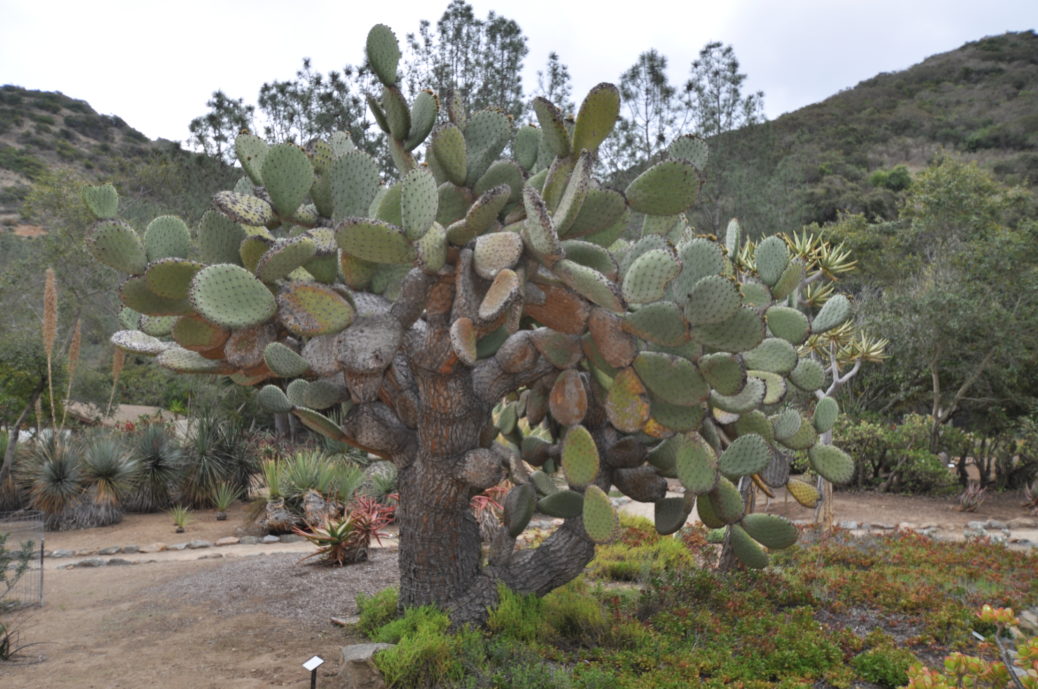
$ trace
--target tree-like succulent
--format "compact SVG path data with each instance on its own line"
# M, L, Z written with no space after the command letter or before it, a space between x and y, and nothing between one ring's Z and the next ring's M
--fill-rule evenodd
M700 140L684 136L622 192L602 186L593 176L597 149L618 119L619 93L610 83L592 88L571 126L544 98L533 103L539 126L516 126L497 110L467 111L452 101L441 120L437 100L422 92L408 100L397 85L397 42L387 27L375 27L367 41L368 59L383 88L368 104L387 138L399 181L380 176L374 161L341 135L305 146L269 145L249 134L240 136L235 147L245 175L233 191L219 193L186 252L178 225L165 219L142 236L121 221L103 216L89 245L100 261L129 274L120 292L127 307L153 317L173 318L168 334L116 333L113 343L177 371L226 375L239 384L263 386L259 398L271 411L294 413L308 428L391 460L398 468L402 605L443 604L460 620L478 619L496 599L499 581L519 592L545 593L580 574L597 544L615 536L619 519L608 495L612 485L633 499L654 503L657 527L668 534L680 528L696 505L708 525L729 528L738 556L752 567L767 563L766 548L785 547L796 533L787 521L745 515L737 484L756 478L780 486L788 477L786 450L812 450L818 441L810 409L783 410L788 390L824 386L827 372L795 349L821 326L837 327L845 311L811 321L785 303L804 275L782 242L767 244L755 272L734 269L742 234L734 222L723 243L695 234L683 214L696 200L705 148ZM504 525L484 564L470 498L507 477L517 484L504 501ZM536 548L517 547L517 538L537 510L565 521ZM846 474L847 455L830 448L810 453L817 472L838 479ZM668 494L667 477L681 480L681 494ZM793 495L810 503L810 490L793 488Z

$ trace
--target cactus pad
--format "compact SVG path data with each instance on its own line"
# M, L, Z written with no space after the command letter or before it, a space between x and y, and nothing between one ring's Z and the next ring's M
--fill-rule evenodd
M797 353L794 347L786 340L779 338L768 338L755 348L743 354L744 360L748 368L782 374L788 373L794 369L798 363Z
M222 361L209 359L196 352L176 347L171 347L160 353L157 359L158 364L171 370L182 373L209 374L228 374L233 373L235 369Z
M709 148L705 140L696 135L687 134L676 138L667 148L668 157L688 161L701 172L704 170L709 154Z
M334 440L342 440L343 434L338 425L333 420L314 410L303 407L296 407L291 411L303 424L315 432L325 436Z
M416 167L405 175L402 182L401 195L401 219L403 228L407 237L412 240L420 239L436 219L438 207L438 187L432 173L425 167Z
M839 448L830 445L816 444L808 451L809 462L813 470L827 480L836 484L843 484L849 482L854 477L854 462L848 454Z
M565 519L580 516L583 510L583 495L576 491L567 489L552 493L540 499L537 503L537 509L544 514L552 517Z
M367 154L359 150L354 150L346 153L334 161L326 174L328 181L329 194L333 207L332 219L337 221L352 217L360 217L366 215L371 204L379 189L379 173L377 163Z
M288 378L293 378L304 375L310 368L309 364L303 357L281 342L272 342L265 347L263 354L263 359L269 369L279 377Z
M652 250L640 255L630 266L624 275L622 291L625 298L631 304L641 304L658 301L663 298L667 284L677 276L681 269L680 265L671 253L663 250Z
M717 486L708 495L711 503L715 510L718 517L726 524L734 524L742 518L744 513L744 505L742 496L734 484L722 475L718 479Z
M658 534L667 535L675 533L684 526L695 504L694 498L688 499L684 497L666 497L654 502L654 524Z
M619 535L620 527L619 518L608 496L597 485L589 485L585 490L582 508L582 518L585 531L591 540L599 544L611 542Z
M756 248L755 257L759 277L764 284L771 287L777 283L786 269L789 262L789 250L784 241L775 235L763 240Z
M201 258L207 263L231 263L240 264L240 245L246 234L240 225L220 213L210 210L204 213L198 226L198 242Z
M477 237L473 257L473 267L480 276L491 281L501 270L513 268L518 262L523 250L523 243L521 238L516 232L498 232Z
M796 526L785 518L775 515L760 513L746 515L740 524L754 540L770 549L783 549L791 546L797 541L798 533Z
M729 541L733 553L743 564L752 569L762 569L766 567L769 560L768 555L750 536L740 525L731 525L729 535Z
M836 294L826 301L822 308L812 321L811 328L813 334L818 334L823 333L841 324L846 321L850 313L850 303L844 295L840 294Z
M751 350L764 340L764 324L760 317L754 309L744 307L737 310L733 316L724 322L699 326L692 329L691 333L694 340L704 345L716 349L735 353Z
M681 357L662 353L645 351L640 353L634 360L633 366L639 377L652 394L671 404L682 406L693 406L705 400L709 393L709 388L704 378L691 362Z
M278 307L275 298L263 283L242 267L225 264L217 264L203 269L197 273L191 283L190 300L196 311L209 321L231 328L241 328L267 321L275 315Z
M270 204L263 200L253 196L227 191L220 191L213 196L213 205L228 218L234 222L251 226L264 226L274 220L274 211Z
M503 521L508 533L512 538L516 537L523 531L533 515L536 505L536 492L532 484L524 483L514 487L505 498L503 506Z
M781 445L793 450L805 450L815 445L818 439L818 435L811 423L807 422L802 419L798 429L793 435L783 439L779 439L776 433L776 438Z
M682 160L665 160L652 166L631 182L625 191L625 196L632 210L650 215L675 215L684 211L693 205L698 194L699 184L699 176L694 166Z
M799 287L805 276L805 268L803 262L800 258L795 258L790 261L780 277L771 290L771 294L774 299L779 300L784 299Z
M567 237L581 237L606 230L614 225L623 215L626 209L626 201L620 193L611 189L601 189L589 188L579 212L567 232Z
M700 279L689 291L685 305L685 315L692 326L722 323L733 317L738 311L742 303L742 297L737 287L729 280L717 274Z
M110 182L103 185L83 187L82 197L88 208L95 218L102 220L116 218L118 211L118 195L114 186Z
M824 433L830 431L833 427L839 414L839 406L836 400L830 397L824 397L816 404L812 419L812 423L818 433Z
M223 345L231 334L226 328L210 322L197 315L180 316L174 325L171 333L175 342L185 349L201 352L211 351Z
M605 404L607 416L611 424L620 431L633 433L641 429L649 417L649 403L644 387L633 368L627 368L620 371L614 379L613 384L608 393Z
M257 400L263 408L273 413L287 413L292 411L294 407L292 403L281 389L274 385L266 385L257 393Z
M278 316L282 324L294 334L309 337L338 332L350 325L355 315L355 310L351 304L332 288L317 283L303 282L290 282L285 285L277 296Z
M677 477L688 492L698 495L710 492L718 485L718 461L712 447L697 433L677 435L667 442L674 446L675 462L675 469Z
M397 40L392 30L386 25L378 24L369 31L366 42L366 55L371 68L381 83L387 86L394 85L398 81L397 69L401 54Z
M825 385L826 375L825 369L821 364L814 360L805 358L800 360L796 366L789 374L789 380L800 389L810 392L820 389Z
M718 468L724 475L732 477L752 475L761 471L767 466L771 456L771 452L765 440L759 435L751 433L737 437L727 449L723 452L718 460Z
M382 221L357 218L351 218L340 223L335 230L337 243L343 251L363 260L382 264L409 264L415 259L415 250L402 231L397 227Z
M766 320L768 328L772 334L794 345L802 344L806 339L810 331L809 323L806 316L798 310L790 307L778 306L773 306L766 311Z
M313 258L317 250L317 245L311 238L303 235L289 239L277 240L258 260L255 271L257 277L264 282L273 282L284 278Z
M552 415L562 426L574 426L582 422L588 410L588 396L586 387L579 372L575 369L568 369L561 372L552 387L549 397L549 408Z
M527 219L522 228L521 235L528 248L541 262L550 267L563 257L564 253L560 244L557 232L543 200L538 192L529 185L523 188L523 196Z
M123 330L115 332L110 338L112 344L123 351L133 354L148 356L156 356L168 349L173 345L138 330Z
M553 270L557 276L573 290L593 303L615 313L623 313L625 309L624 303L614 282L596 270L576 263L565 258L554 263Z
M261 174L264 185L271 199L272 205L279 215L286 218L292 217L308 195L314 180L313 166L305 152L295 144L283 143L270 147L266 154L261 165Z
M600 463L598 451L595 442L590 433L584 426L577 425L569 427L563 440L561 455L561 462L563 470L570 485L577 488L585 486L593 481L598 475Z
M803 481L790 477L785 487L791 496L800 504L805 507L813 509L818 505L820 499L820 495L815 487Z
M736 357L730 354L719 352L702 356L698 361L699 368L704 378L717 393L723 395L734 395L744 388L746 383L746 372L741 361Z
M688 341L689 333L680 307L670 301L661 301L645 305L630 313L626 314L622 326L625 331L647 341L664 346L678 346Z
M136 231L128 224L120 220L103 220L95 225L87 239L86 244L92 255L100 262L122 272L133 274L143 273L147 265L147 257L144 245Z
M156 294L148 288L145 277L133 276L124 281L120 289L120 298L124 305L140 313L155 316L180 315L188 314L193 310L189 301L185 299L169 299Z
M606 83L600 83L591 89L579 108L573 133L572 150L578 152L582 150L594 152L602 142L611 132L618 117L620 105L620 95L616 86Z
M703 406L688 407L673 405L657 398L652 400L650 408L650 415L652 419L670 430L680 432L691 431L697 429L705 416L705 410Z
M263 139L250 134L240 134L235 140L235 154L243 169L254 184L262 184L261 169L263 160L269 148L268 144Z
M788 409L776 415L771 420L772 426L775 438L781 442L787 440L795 435L800 429L802 418L800 414L794 409Z

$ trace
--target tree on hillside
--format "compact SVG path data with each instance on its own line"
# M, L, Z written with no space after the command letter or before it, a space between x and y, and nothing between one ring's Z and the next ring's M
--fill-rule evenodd
M549 53L545 70L537 70L538 84L534 97L542 97L556 105L564 115L574 114L576 109L573 101L572 84L568 67L563 63L557 52L553 51Z
M732 46L711 41L700 51L698 59L691 64L690 77L686 83L682 97L683 105L691 111L697 134L706 138L717 136L764 120L763 107L763 92L744 94L742 90L746 75L739 71L740 67Z
M695 199L704 153L701 139L683 136L620 193L601 187L593 177L597 149L615 125L621 106L619 89L602 83L586 96L570 129L558 107L540 98L533 105L540 127L519 127L500 110L465 111L456 102L439 128L436 100L418 93L410 104L401 92L398 43L389 28L377 25L368 36L368 60L382 87L381 99L369 101L398 169L399 181L383 183L375 160L336 135L305 150L243 134L235 144L249 181L214 196L214 209L197 227L195 248L186 224L167 219L141 237L116 217L117 198L110 188L89 188L84 197L99 219L87 244L100 261L128 275L120 293L125 306L153 316L176 316L167 338L124 330L112 336L115 345L177 371L228 375L241 385L263 385L258 398L270 411L293 414L310 429L393 461L399 473L400 600L403 607L437 604L450 608L455 623L483 619L502 585L521 593L544 594L580 575L599 544L616 537L620 521L608 494L613 486L635 500L654 503L656 527L664 534L679 530L695 506L708 526L726 529L735 556L752 568L768 564L765 549L791 546L798 530L777 516L746 514L736 483L771 469L784 485L789 467L779 448L806 451L815 472L841 483L854 475L850 456L817 440L836 421L835 409L785 408L788 392L824 389L828 374L822 365L797 351L806 338L838 328L849 316L847 300L831 299L810 318L785 303L804 281L803 271L782 240L764 240L755 248L753 273L735 273L731 257L742 244L738 222L731 223L724 243L696 235L678 220ZM504 521L485 558L470 500L506 477L514 484L504 501ZM517 540L536 510L564 520L544 541L526 548ZM635 243L615 242L633 212L643 215L643 234ZM668 476L681 480L682 495L668 496ZM800 484L799 499L818 500L810 485ZM423 143L426 165L417 164L415 150Z
M198 148L207 155L216 157L230 163L234 161L233 141L242 130L252 130L255 111L254 106L245 104L242 98L232 99L221 90L216 90L206 105L209 112L192 120L188 126L192 136L188 144Z

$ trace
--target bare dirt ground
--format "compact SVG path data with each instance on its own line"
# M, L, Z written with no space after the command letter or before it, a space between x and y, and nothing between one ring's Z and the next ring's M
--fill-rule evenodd
M278 546L267 546L265 555L252 555L259 546L233 546L175 553L178 558L197 558L219 554L221 559L160 559L161 554L149 556L158 562L87 569L46 569L44 586L45 604L15 618L23 643L37 644L24 650L25 660L41 662L0 663L0 687L69 689L163 687L167 689L308 687L309 675L300 665L315 653L328 660L319 672L319 686L335 686L332 678L339 670L339 647L362 641L329 620L355 614L354 596L360 592L371 593L396 583L396 554L393 547L373 550L371 562L337 570L297 563L309 547L305 544L286 544L296 552L275 552ZM836 521L922 525L937 524L947 531L961 531L968 521L1003 520L1026 516L1017 493L991 497L975 514L957 512L954 498L929 498L841 492L835 496ZM241 508L227 522L216 522L211 513L200 512L185 534L175 534L167 515L133 515L114 527L47 535L47 549L93 550L114 545L168 543L233 535L246 518ZM812 513L778 496L768 511L786 513L793 519L809 519Z

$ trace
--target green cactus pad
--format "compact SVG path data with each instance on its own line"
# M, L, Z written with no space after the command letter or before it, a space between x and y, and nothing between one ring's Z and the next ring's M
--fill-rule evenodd
M724 475L732 477L752 475L761 471L766 467L771 457L771 451L764 438L759 435L752 433L737 437L727 449L723 452L718 460L718 468Z
M754 309L744 307L739 309L730 319L720 323L698 326L691 330L692 339L710 348L736 353L751 350L763 341L765 328L762 319Z
M742 297L736 285L731 281L719 275L712 275L700 279L689 292L684 307L685 317L692 326L703 326L723 323L734 317L742 305Z
M579 212L568 228L565 236L572 237L581 237L609 229L624 215L626 208L626 201L620 193L610 189L588 188Z
M228 329L208 321L195 314L181 316L173 326L171 334L175 342L185 349L201 352L211 351L222 346L231 334Z
M720 352L706 355L700 358L698 364L700 371L709 384L719 395L734 395L744 388L746 381L746 372L742 363L739 358L727 353Z
M714 508L718 517L726 524L733 524L739 521L744 515L744 504L742 496L734 484L722 475L718 477L718 482L715 488L707 494L711 504Z
M510 198L511 188L507 185L502 184L491 188L482 193L467 211L465 217L465 223L469 231L473 236L482 234L495 225L498 215Z
M820 495L815 487L807 483L794 478L790 478L785 486L790 495L801 505L808 508L813 509L817 506L820 499Z
M622 326L625 331L647 341L660 345L674 347L681 345L688 341L689 333L680 307L670 301L661 301L642 306L636 311L626 314Z
M809 461L813 470L827 480L835 484L846 484L854 477L854 461L847 453L840 449L831 445L815 444L808 452Z
M796 543L798 536L798 531L795 525L787 519L776 515L761 513L747 514L740 523L745 530L754 540L770 549L783 549L791 546Z
M327 409L339 403L347 396L345 385L325 379L310 382L303 391L302 398L306 407L317 410Z
M198 227L198 244L202 260L207 263L224 263L241 264L240 245L246 234L240 225L219 213L209 210L204 213Z
M739 251L742 246L742 232L740 224L736 218L732 218L729 222L726 228L724 242L725 248L729 257L733 257L737 256Z
M257 393L257 400L263 408L273 413L286 413L291 412L295 407L292 403L281 389L274 385L266 385Z
M747 373L751 376L760 380L765 384L765 396L762 404L767 405L773 405L778 403L784 399L788 391L786 380L782 375L770 372L750 369Z
M675 215L684 211L693 205L698 194L699 184L699 174L691 164L678 160L666 160L655 164L632 181L624 192L631 210L651 215Z
M338 332L350 325L355 317L355 310L352 305L332 288L317 283L301 282L290 282L283 287L277 298L279 320L293 334L308 337Z
M763 240L756 248L755 257L758 275L764 284L771 287L777 283L786 269L790 259L788 247L784 241L775 235Z
M271 238L261 235L250 235L243 240L240 246L240 265L250 272L254 273L261 257L273 246L275 241Z
M366 42L366 54L370 67L382 84L387 86L395 84L398 80L397 69L401 54L397 40L392 30L386 25L378 24L369 31Z
M505 498L503 505L503 521L509 535L515 539L526 527L534 513L537 501L535 488L530 483L524 483L514 487Z
M709 148L705 140L696 135L687 134L676 138L667 148L667 153L670 158L683 160L690 163L701 172L705 169L709 153Z
M426 273L435 274L443 267L446 261L447 235L443 226L436 222L429 229L423 237L415 243L418 264Z
M481 324L489 324L494 322L505 314L517 301L521 297L523 286L517 274L508 268L498 272L479 305L477 314Z
M543 471L538 470L530 474L530 485L536 489L536 493L542 495L552 495L560 490L551 477Z
M578 216L588 192L591 181L591 169L593 165L593 157L588 151L581 151L578 157L576 163L556 208L553 217L557 231L560 237L566 236Z
M500 111L487 109L474 112L466 122L463 128L466 145L466 157L467 169L465 181L466 186L472 187L498 157L512 137L512 126L510 118Z
M448 181L457 186L463 186L465 182L467 151L465 139L461 129L455 125L449 123L439 127L433 132L430 144L430 153L435 159L438 166L442 170Z
M614 379L613 384L608 393L605 405L608 418L610 423L619 430L632 433L640 430L649 418L649 403L644 387L633 368L627 368L620 371Z
M398 88L390 86L384 86L381 103L389 129L389 133L392 138L398 141L406 139L411 128L410 113L408 105L401 92Z
M758 378L748 376L745 386L739 393L730 396L720 395L715 389L710 396L710 403L717 408L735 414L742 414L757 408L763 403L766 391L765 383Z
M343 251L363 260L385 264L409 264L415 259L415 249L400 229L386 222L357 218L350 218L338 224L335 230L337 243Z
M537 509L542 513L552 517L565 519L580 516L583 510L583 495L577 491L565 489L546 496L537 502Z
M633 366L639 377L652 394L671 404L683 406L694 406L705 400L710 392L706 381L694 365L686 359L658 352L643 351L634 359Z
M295 407L292 411L301 422L311 430L334 440L342 440L343 434L337 423L331 419L316 411L303 407Z
M625 274L637 258L650 251L656 250L671 251L672 249L666 238L656 235L647 235L642 237L629 248L625 251L616 247L609 247L621 254L620 261L620 273Z
M159 365L177 372L186 373L224 375L233 373L235 369L222 361L207 358L196 352L176 347L171 347L160 353L156 360Z
M765 414L757 409L749 412L742 414L734 424L734 429L738 436L742 436L750 434L757 434L764 438L766 442L770 443L774 441L774 431L771 422Z
M687 220L683 214L668 216L657 216L647 215L643 217L642 230L643 236L652 234L665 235L669 235L677 230L678 227L683 227L687 224Z
M789 373L798 365L798 358L796 350L787 340L779 338L767 338L755 348L743 354L743 358L748 368L758 370L781 374Z
M481 277L491 280L502 270L514 268L522 255L523 247L522 239L517 233L509 232L498 232L481 236L477 238L473 255L473 267Z
M329 192L333 208L332 219L338 221L353 217L364 217L368 212L369 208L379 189L379 172L377 163L367 154L359 150L354 150L346 153L335 160L327 173Z
M614 282L610 281L607 277L592 268L587 267L566 259L562 259L556 262L552 268L555 274L568 286L576 292L590 301L614 313L624 313L625 305Z
M317 245L311 238L303 235L288 239L278 240L261 256L256 265L255 275L264 282L274 282L285 278L293 271L302 266L312 259L317 251Z
M771 291L764 285L758 282L745 282L740 287L744 305L750 306L756 308L763 308L768 306L772 303L773 299Z
M546 461L550 458L550 452L552 447L552 443L537 436L529 435L522 438L520 449L520 455L523 460L532 466L537 467L543 466Z
M524 204L527 215L527 219L522 228L521 235L528 248L541 262L550 267L564 256L556 230L543 200L538 192L530 186L525 186L523 192Z
M653 503L667 495L668 481L658 473L653 466L645 466L618 469L612 472L612 480L617 489L624 495L638 502Z
M582 422L588 410L588 396L586 387L579 372L575 369L566 369L559 374L549 394L549 409L552 417L564 426L574 426Z
M220 191L213 195L213 205L228 218L237 223L252 226L264 226L274 221L274 211L270 204L258 198L229 191Z
M570 154L570 136L563 119L563 113L553 104L542 96L533 100L531 104L541 129L543 140L552 156L563 158Z
M537 161L538 153L541 143L541 130L533 125L526 125L518 129L512 146L513 152L517 163L525 173L532 170Z
M152 316L142 315L140 321L140 329L147 334L157 337L164 337L170 334L173 326L178 318L177 316Z
M678 277L670 287L676 301L683 304L692 292L692 288L702 279L709 276L716 276L724 271L724 256L721 248L716 242L701 238L694 238L689 242L681 244L678 248L678 257L682 264L682 270Z
M818 433L824 433L830 431L833 427L839 415L839 406L836 400L830 397L824 397L816 404L812 419L812 423Z
M166 299L183 300L187 298L190 284L195 274L203 268L203 264L185 259L177 258L168 258L149 264L144 277L148 289L155 294Z
M584 235L573 232L569 233L571 237L582 236L585 240L607 248L614 246L615 242L618 241L627 229L629 225L631 213L626 207L618 219L610 226L602 230Z
M119 322L123 329L130 330L134 330L138 329L142 315L131 308L125 307L120 310L119 317Z
M169 299L156 294L148 288L145 278L141 276L133 276L124 281L120 289L120 299L124 305L140 313L155 316L184 315L189 313L193 310L190 302L186 299Z
M781 338L794 345L802 344L806 339L810 331L809 323L806 316L798 310L790 307L778 306L773 306L766 311L766 320L768 328L774 336Z
M697 433L680 434L666 442L674 445L675 463L675 469L677 477L688 492L697 495L708 493L716 487L718 480L718 460L712 447Z
M822 308L814 318L811 325L811 330L813 334L821 334L841 324L846 321L850 314L850 304L847 298L841 294L836 294L826 301Z
M717 511L709 494L704 494L697 497L696 506L697 512L700 520L707 528L714 529L720 529L725 526L725 522L717 515Z
M96 186L85 186L82 191L82 198L90 211L98 220L113 219L118 215L118 195L114 186L109 183Z
M156 356L171 347L171 343L160 340L156 337L137 330L121 330L113 334L110 338L111 343L118 348L128 353L147 356Z
M424 141L434 127L439 110L439 100L430 90L423 90L416 95L411 105L410 114L411 125L405 143L406 150L410 151L414 149Z
M263 359L269 369L279 377L288 378L293 378L304 375L311 369L308 362L296 352L281 342L270 342L263 351Z
M472 188L472 192L478 196L482 195L490 190L503 185L509 189L509 194L507 200L509 204L520 201L522 197L522 189L525 184L525 178L521 169L514 161L504 160L498 160L493 162Z
M785 441L793 437L800 429L802 418L800 414L794 409L788 409L772 417L771 422L775 439L781 442Z
M824 387L826 378L826 373L824 368L821 364L814 360L805 358L800 360L796 366L789 374L789 380L800 389L810 392Z
M579 108L573 132L572 149L575 152L586 150L593 153L612 131L619 114L620 104L620 93L615 85L607 83L600 83L591 89Z
M618 272L618 266L609 251L600 246L587 241L575 240L566 240L561 243L566 258L580 264L594 269L610 279L616 279Z
M286 389L286 393L289 400L296 406L304 406L304 400L306 395L306 391L309 386L309 382L302 379L297 379L290 382Z
M777 439L780 444L792 450L805 450L815 445L818 439L818 435L812 424L804 420L802 420L798 429L792 436L784 439Z
M664 296L667 284L677 276L681 268L676 258L669 252L662 250L652 250L641 255L632 263L624 275L622 286L623 295L628 302L634 304L643 304L661 300Z
M540 354L557 368L566 369L576 366L580 361L582 354L581 340L578 336L566 333L558 332L550 328L542 327L532 331L530 337L531 342Z
M785 486L789 480L791 469L791 462L789 457L777 450L773 452L768 465L759 475L765 484L773 488L779 488Z
M230 328L241 328L267 321L275 315L277 308L275 297L260 280L242 267L225 264L217 264L203 269L197 273L191 283L190 300L195 310L208 320Z
M147 257L144 245L140 237L130 225L120 220L102 220L95 225L86 241L87 246L93 256L100 262L124 273L135 274L143 273L147 265Z
M295 144L283 143L270 147L265 156L261 168L261 174L265 188L270 196L272 205L279 215L286 218L292 217L307 197L314 180L313 166L305 152Z
M762 569L767 566L769 559L768 555L750 536L743 528L738 525L730 526L729 541L733 554L747 567L751 569Z
M258 185L262 184L261 169L263 160L269 148L268 144L261 138L250 134L239 134L235 140L234 148L236 156L252 183Z
M409 239L416 240L421 238L436 219L438 207L438 188L435 180L428 168L416 167L406 174L403 179L401 191L401 219L405 233Z
M608 496L597 485L589 485L585 490L582 508L582 517L584 528L589 538L596 543L601 544L611 542L619 535L620 527L619 518Z
M583 487L592 482L598 475L600 463L597 447L590 433L584 426L576 425L568 428L562 444L561 461L563 470L570 485L577 488Z
M701 423L706 413L703 406L689 407L673 405L655 397L650 404L650 415L656 422L673 431L679 432L692 431L697 429Z
M771 290L772 297L776 300L784 299L799 287L805 276L805 268L803 262L800 258L793 258Z
M675 497L666 497L654 502L654 524L658 533L662 535L669 535L677 532L684 526L695 504L695 498Z

